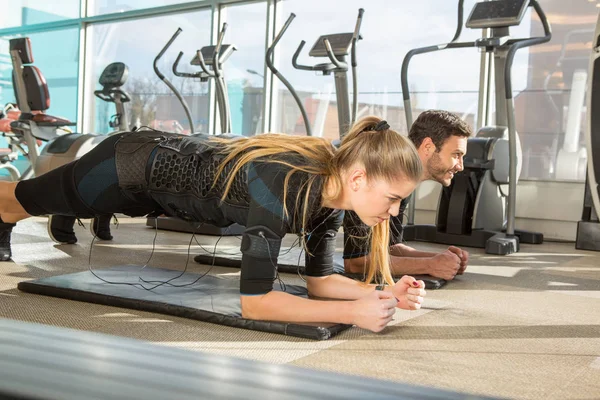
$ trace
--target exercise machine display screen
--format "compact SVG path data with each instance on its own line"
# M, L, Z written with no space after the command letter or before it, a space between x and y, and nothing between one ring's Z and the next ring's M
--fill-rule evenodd
M505 27L519 25L529 4L529 0L497 0L495 1L488 1L476 3L466 23L466 27L471 28L483 28Z
M333 52L335 56L345 56L349 54L352 42L353 33L342 33L338 34L325 35L320 36L310 51L308 56L317 57L327 57L327 53L326 48L324 43L324 39L327 39L330 43Z
M216 47L215 45L212 45L203 47L200 51L206 65L214 65L214 54ZM235 45L223 44L220 49L219 56L219 60L220 64L224 63L229 57L236 49ZM190 63L192 65L200 65L199 57L195 55Z
M128 71L127 67L124 63L120 62L114 62L107 66L102 73L99 79L100 84L105 87L118 87L123 86L127 79Z

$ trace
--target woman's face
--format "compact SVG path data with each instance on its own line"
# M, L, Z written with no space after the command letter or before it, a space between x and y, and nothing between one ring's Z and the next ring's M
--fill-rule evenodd
M393 216L398 216L401 201L409 196L416 187L417 183L400 176L392 182L388 182L382 179L363 179L351 180L350 185L351 202L353 209L363 222L369 226L373 226Z

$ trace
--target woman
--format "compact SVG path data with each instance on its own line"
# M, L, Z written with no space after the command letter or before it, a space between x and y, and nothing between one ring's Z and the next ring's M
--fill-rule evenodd
M366 117L354 125L337 151L328 141L321 138L266 134L250 138L219 138L199 135L192 137L147 130L112 136L80 159L37 178L17 183L0 182L0 217L4 223L13 223L33 215L58 214L81 218L118 213L134 216L162 213L188 220L226 226L235 222L246 226L241 245L243 255L240 285L242 316L251 319L297 322L328 322L354 324L373 331L380 331L392 320L395 308L418 309L425 294L423 282L407 276L394 284L389 270L388 253L389 218L399 212L400 202L413 191L421 175L422 166L414 146L377 117ZM364 284L332 273L336 234L342 222L343 210L353 210L366 225L373 226L371 267L367 275L367 283L377 277L387 285ZM307 285L310 296L338 300L329 301L300 298L286 293L272 291L281 241L286 233L300 233L307 255L306 263Z

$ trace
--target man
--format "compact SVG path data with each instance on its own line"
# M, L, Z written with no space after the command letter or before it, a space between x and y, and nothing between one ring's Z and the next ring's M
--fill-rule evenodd
M472 129L456 115L446 111L430 110L420 114L411 127L409 137L417 149L424 167L421 181L434 180L448 187L455 173L463 170L463 157L466 153L468 137L472 135ZM438 253L420 251L402 243L402 219L409 199L402 199L398 215L390 217L390 258L393 275L403 275L427 274L439 278L450 280L456 276L465 273L470 253L452 245L445 251ZM344 219L344 265L346 273L362 273L369 261L368 229L353 212L346 212Z

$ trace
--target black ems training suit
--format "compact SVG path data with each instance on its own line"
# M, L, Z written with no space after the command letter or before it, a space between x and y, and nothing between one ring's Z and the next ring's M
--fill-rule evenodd
M68 215L82 218L119 213L134 216L162 213L189 221L204 222L222 227L237 223L245 226L241 247L243 253L240 290L243 295L260 295L271 291L276 272L277 260L282 239L286 233L303 233L307 239L306 272L308 276L325 276L333 273L333 256L335 249L335 237L343 218L343 211L320 207L323 179L318 177L309 193L309 213L305 230L301 232L302 213L309 175L299 171L292 174L285 201L288 214L284 212L284 181L291 168L273 161L284 161L296 165L307 165L310 161L296 154L282 153L271 159L260 159L247 164L238 171L226 198L221 201L226 182L235 161L229 162L213 187L216 171L226 155L221 152L222 144L211 140L209 135L186 136L150 130L141 130L109 137L79 159L36 178L19 182L16 188L16 197L28 214L35 215ZM302 201L295 203L299 194Z

